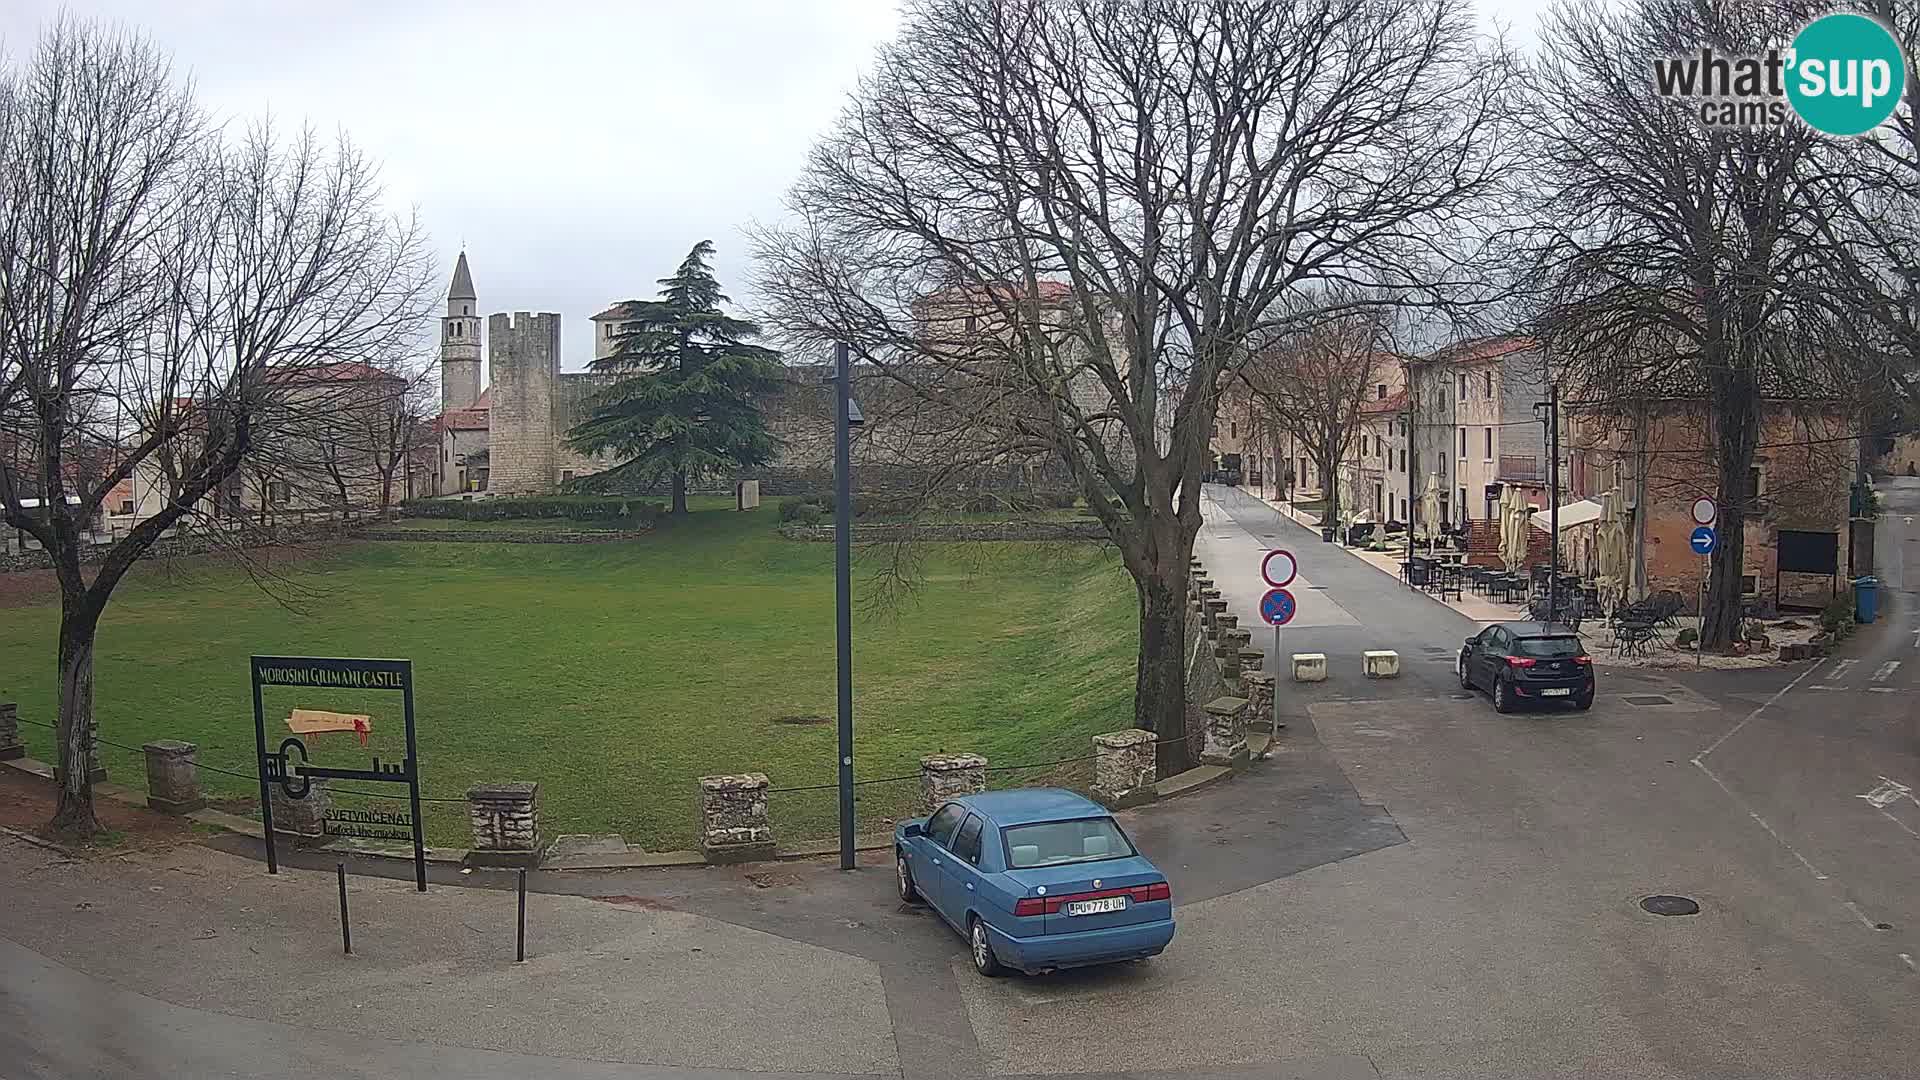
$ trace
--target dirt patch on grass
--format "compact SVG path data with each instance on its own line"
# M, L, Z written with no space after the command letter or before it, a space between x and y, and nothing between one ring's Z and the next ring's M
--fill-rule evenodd
M196 841L197 834L192 822L98 796L95 807L97 819L109 832L93 847L79 850L63 849L79 857L120 855L135 851L169 847ZM10 768L0 768L0 825L37 836L52 817L58 793L51 781Z

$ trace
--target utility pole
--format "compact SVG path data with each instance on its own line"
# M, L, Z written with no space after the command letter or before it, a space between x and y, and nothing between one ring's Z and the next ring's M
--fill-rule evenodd
M850 558L851 506L850 454L851 398L849 349L846 343L834 344L835 429L834 434L835 480L837 721L840 864L843 870L855 869L851 652L851 605Z
M1403 579L1411 583L1411 562L1413 555L1413 520L1412 508L1416 503L1413 478L1416 472L1417 458L1414 441L1415 401L1415 368L1410 360L1406 365L1406 382L1408 397L1406 417L1406 430L1407 448L1406 452L1408 504L1408 517L1406 537L1406 553L1403 565Z
M1559 506L1559 409L1557 384L1550 382L1548 386L1549 396L1547 406L1549 472L1550 532L1549 621L1557 620L1559 614L1558 597L1560 565Z

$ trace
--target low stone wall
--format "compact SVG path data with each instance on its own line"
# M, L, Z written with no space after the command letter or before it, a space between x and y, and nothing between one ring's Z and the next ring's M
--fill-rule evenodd
M242 540L246 546L257 547L305 544L347 538L357 527L353 523L328 522L272 527L249 526ZM235 537L196 531L161 538L140 557L144 559L166 559L208 554L234 547ZM0 573L52 569L52 560L45 550L0 548ZM80 560L85 564L103 560L114 545L87 545Z
M358 529L351 532L350 539L386 542L422 542L540 544L594 544L624 542L645 535L648 530L516 530L507 529L441 530L388 529Z
M1101 541L1107 539L1105 527L1096 520L1081 521L1017 521L918 523L855 523L851 540L856 543L884 543L917 540L935 542L975 541ZM835 540L835 530L831 525L811 526L790 524L781 526L779 531L784 538L797 541L825 542Z

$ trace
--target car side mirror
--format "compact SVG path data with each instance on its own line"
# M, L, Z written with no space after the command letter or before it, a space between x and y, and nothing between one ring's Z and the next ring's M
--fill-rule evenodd
M904 826L902 832L903 838L911 838L925 835L925 829L922 823L914 822Z

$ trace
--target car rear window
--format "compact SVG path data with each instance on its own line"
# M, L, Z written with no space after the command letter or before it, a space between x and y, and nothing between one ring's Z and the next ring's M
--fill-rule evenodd
M1517 640L1518 651L1521 655L1539 658L1568 658L1584 654L1585 650L1577 637L1560 636L1558 637L1543 637L1521 638Z
M1065 864L1131 856L1136 853L1112 818L1103 817L1015 826L1004 830L1010 869Z

